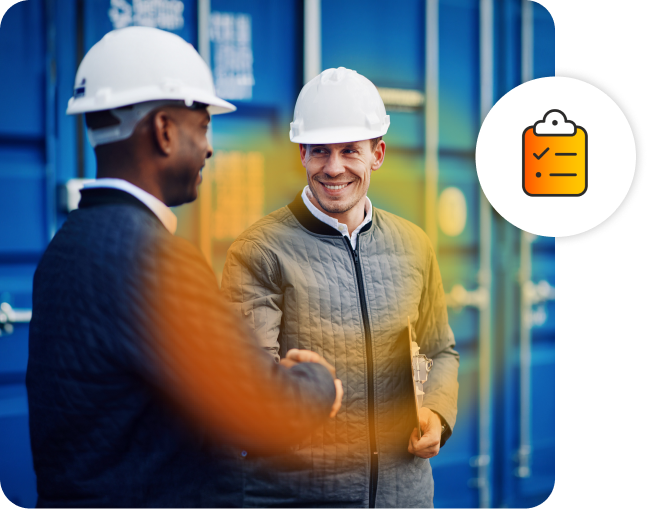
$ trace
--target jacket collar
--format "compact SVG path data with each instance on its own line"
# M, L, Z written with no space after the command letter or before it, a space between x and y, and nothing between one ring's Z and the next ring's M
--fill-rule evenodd
M308 209L304 204L300 191L294 200L287 206L302 226L312 233L322 235L343 237L341 232L317 219ZM373 221L369 221L362 229L359 234L369 230L371 228Z
M159 221L158 217L149 207L129 193L121 190L110 188L90 188L88 189L81 189L81 199L78 208L82 209L100 206L120 204L129 205L144 210Z

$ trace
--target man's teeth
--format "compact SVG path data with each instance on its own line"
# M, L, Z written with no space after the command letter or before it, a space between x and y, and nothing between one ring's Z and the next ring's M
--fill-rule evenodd
M327 189L336 190L338 190L343 188L347 186L349 184L344 184L335 186L333 185L329 185L323 184Z

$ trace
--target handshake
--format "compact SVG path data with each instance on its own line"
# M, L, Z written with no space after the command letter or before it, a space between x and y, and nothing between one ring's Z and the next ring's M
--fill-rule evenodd
M334 381L336 392L336 397L329 416L331 418L335 417L341 406L343 394L343 388L341 380L336 377L336 372L335 368L318 354L312 351L308 350L291 349L287 353L286 357L280 360L280 364L289 369L297 364L307 362L320 364L328 370Z

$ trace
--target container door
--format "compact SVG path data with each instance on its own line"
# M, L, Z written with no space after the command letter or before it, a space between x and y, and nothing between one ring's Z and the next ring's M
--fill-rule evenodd
M42 1L35 0L14 5L6 14L0 28L0 94L3 99L0 103L0 221L3 226L0 238L0 449L3 459L0 463L0 483L5 494L14 504L31 507L36 503L35 484L29 441L28 410L24 381L27 363L29 313L31 306L32 278L37 264L50 238L52 215L48 207L51 177L47 149L47 60L45 32L45 14Z
M475 145L480 125L480 57L479 0L464 0L460 2L440 1L438 7L439 81L439 177L436 215L439 263L448 299L450 324L455 334L458 350L461 356L459 375L460 393L457 423L453 435L437 457L431 460L435 482L435 507L476 507L480 505L480 490L489 489L487 454L480 456L480 405L483 401L484 393L480 393L480 374L484 368L480 364L480 324L492 312L487 286L482 284L492 280L491 269L488 264L480 274L482 247L490 252L491 236L482 232L480 202L481 192L475 169ZM486 396L490 398L490 388L485 387Z
M504 507L532 507L544 501L553 490L555 475L555 239L522 233L502 242L505 246L517 245L519 271L513 284L517 287L514 295L509 291L506 295L506 301L518 316L515 326L499 329L502 344L497 371L503 390L498 395L498 423L496 427L496 440L502 454L495 466L494 476L499 481L495 500ZM502 73L501 96L521 76L522 81L555 75L555 32L553 20L547 10L537 3L511 1L502 11L503 17L514 15L521 18L519 34L508 34L500 42L502 65L511 70L511 65L504 62L521 62L521 70L511 73ZM517 37L521 44L506 43ZM519 56L510 49L519 48Z

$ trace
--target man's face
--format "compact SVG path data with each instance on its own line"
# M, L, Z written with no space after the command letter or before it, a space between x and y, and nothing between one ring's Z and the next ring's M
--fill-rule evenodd
M306 170L308 183L310 189L317 202L324 211L331 214L338 214L347 212L366 196L370 181L371 172L377 170L383 163L385 151L385 143L381 139L373 150L369 139L355 142L334 144L310 145L300 145L302 163Z
M184 108L174 108L170 111L172 119L176 126L176 139L174 143L174 153L165 172L165 193L168 197L167 205L174 206L194 201L198 195L198 187L202 180L201 171L205 164L206 159L212 156L213 150L207 136L210 119L210 116L206 109L195 110Z

